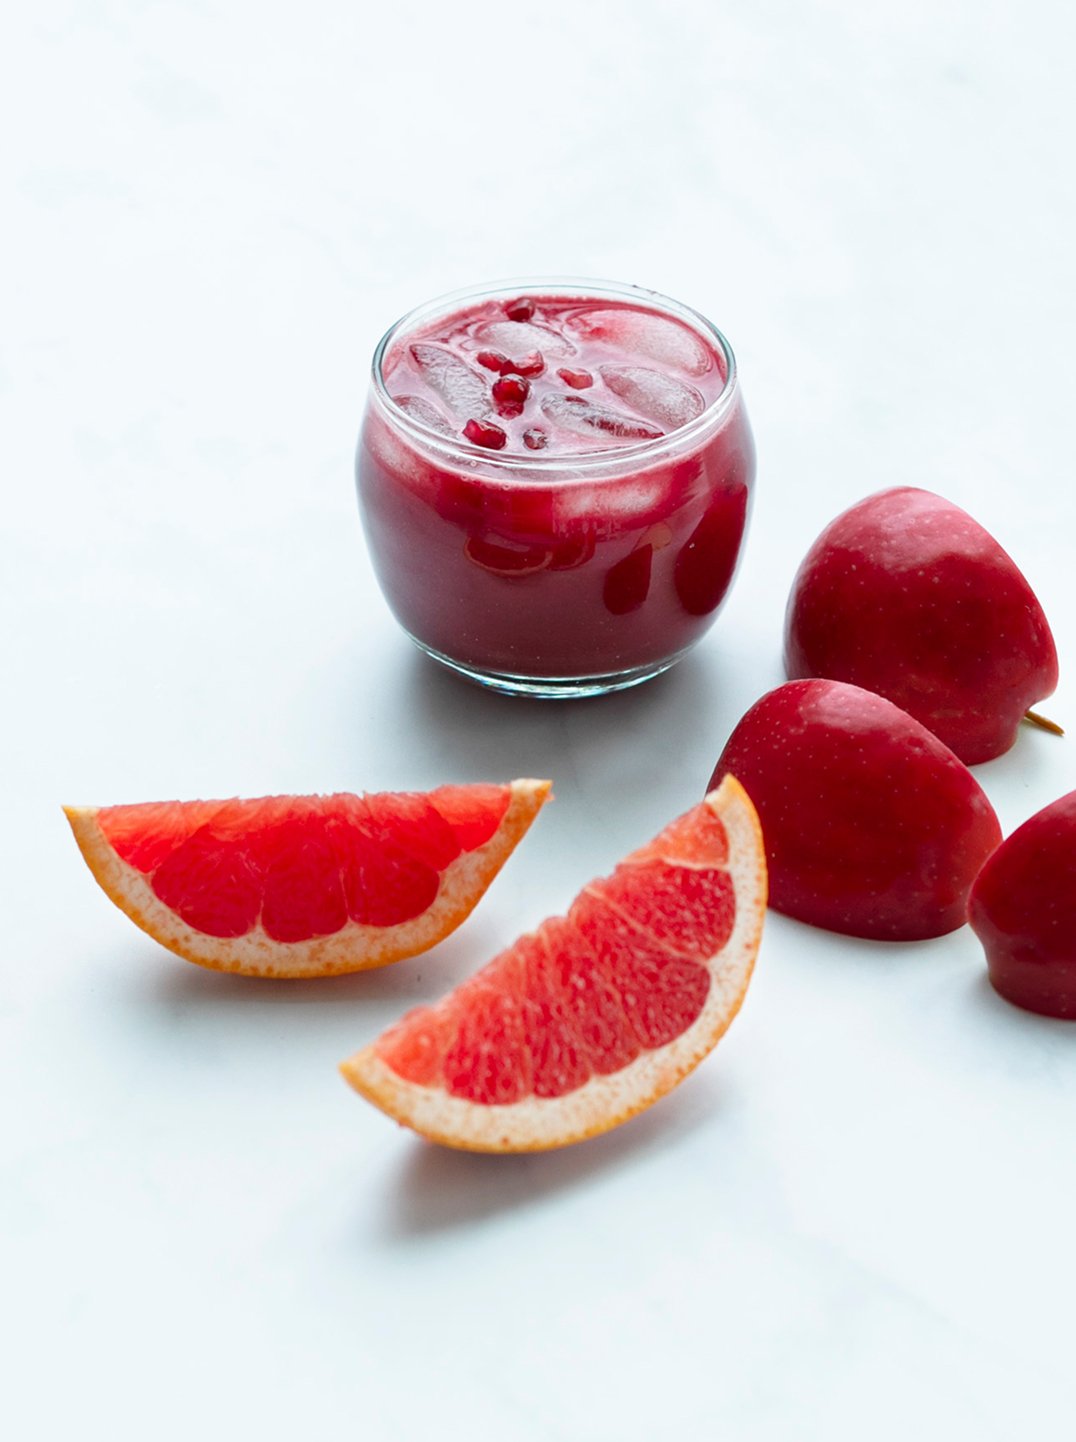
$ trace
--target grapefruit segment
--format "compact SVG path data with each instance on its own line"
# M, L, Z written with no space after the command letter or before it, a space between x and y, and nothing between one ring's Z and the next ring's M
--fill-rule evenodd
M422 952L444 938L467 918L551 793L548 781L524 779L504 785L445 786L427 794L387 793L362 797L347 794L64 808L81 852L103 891L143 930L181 957L214 969L264 977L297 978L342 974L381 966Z
M637 1114L675 1086L714 1047L741 1006L759 945L766 902L765 854L755 809L736 779L727 776L716 791L618 866L612 876L586 886L565 917L550 918L437 1004L412 1011L384 1035L342 1064L341 1073L356 1090L393 1118L433 1141L468 1151L527 1152L563 1146L604 1132Z
M571 1024L581 1043L581 1054L588 1074L610 1074L620 1070L634 1060L640 1049L626 1016L619 992L579 930L566 918L554 917L542 924L538 933L549 958L555 980L556 995L563 1004Z

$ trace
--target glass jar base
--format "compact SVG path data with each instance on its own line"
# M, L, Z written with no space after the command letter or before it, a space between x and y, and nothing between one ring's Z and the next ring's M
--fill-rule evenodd
M427 656L458 675L484 688L501 694L551 700L595 697L634 687L662 674L673 666L686 654L686 649L661 660L623 671L580 677L544 677L536 678L484 670L466 665L432 649L410 635L415 645Z

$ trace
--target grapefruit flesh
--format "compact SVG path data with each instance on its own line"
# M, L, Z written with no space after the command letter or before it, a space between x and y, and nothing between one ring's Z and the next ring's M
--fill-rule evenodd
M445 786L427 793L337 794L65 808L85 861L108 896L147 933L184 958L215 969L265 977L311 977L345 973L384 965L424 951L454 930L470 913L551 793L548 781L520 780L504 785Z
M467 1151L536 1152L589 1138L626 1121L674 1087L715 1046L741 1005L759 945L766 901L766 871L762 838L754 808L738 781L728 776L717 790L617 867L613 875L585 886L565 916L546 920L436 1005L418 1008L340 1067L348 1083L398 1121L434 1141Z

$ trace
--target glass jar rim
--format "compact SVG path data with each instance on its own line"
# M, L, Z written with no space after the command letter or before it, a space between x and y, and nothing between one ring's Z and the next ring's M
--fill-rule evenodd
M385 332L375 348L371 365L372 390L397 428L444 458L481 463L504 473L570 470L573 478L581 472L619 470L622 464L635 468L691 443L720 423L731 409L738 390L738 369L732 346L718 327L693 308L657 291L633 284L568 276L530 276L482 283L439 295L406 312ZM512 296L518 294L561 295L634 302L655 312L669 314L699 332L725 361L726 375L722 390L694 420L661 436L608 450L504 455L424 425L396 403L386 387L382 365L392 341L425 320L461 307L464 303Z

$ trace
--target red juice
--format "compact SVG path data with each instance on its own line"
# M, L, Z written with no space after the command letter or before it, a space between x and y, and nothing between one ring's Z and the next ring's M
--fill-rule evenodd
M413 313L390 331L378 348L357 463L360 504L371 556L383 593L402 628L428 653L471 678L501 690L536 695L587 695L638 683L674 664L708 629L730 585L741 548L754 472L754 449L730 349L721 334L694 312L649 292L600 284L547 284L453 297Z

